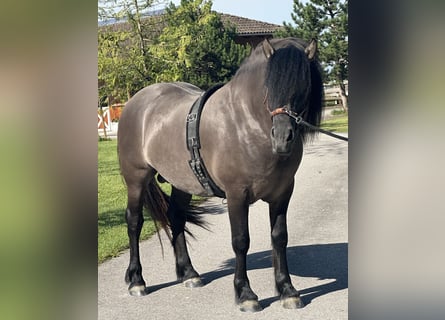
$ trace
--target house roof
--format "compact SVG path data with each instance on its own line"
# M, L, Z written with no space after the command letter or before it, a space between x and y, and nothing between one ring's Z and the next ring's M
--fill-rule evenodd
M222 21L224 25L230 24L236 28L236 34L239 36L256 36L271 35L282 28L282 26L270 23L260 21L232 15L223 13L219 13ZM152 25L156 29L156 31L160 32L164 26L163 15L163 11L160 15L158 12L158 14L143 18L145 22L150 21ZM109 30L116 30L129 29L130 25L126 22L111 21L107 23L103 23L99 24L99 29L105 28Z
M229 24L233 25L236 29L236 33L240 36L265 35L269 35L274 33L282 28L282 26L242 17L221 13L221 19L224 24Z

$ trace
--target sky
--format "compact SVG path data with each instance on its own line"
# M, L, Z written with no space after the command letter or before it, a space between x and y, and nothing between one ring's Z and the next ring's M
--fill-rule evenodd
M293 0L213 0L213 4L212 9L218 12L230 14L252 19L275 24L282 25L283 21L292 22L291 13L293 10ZM180 4L180 0L173 0L172 2L177 5Z

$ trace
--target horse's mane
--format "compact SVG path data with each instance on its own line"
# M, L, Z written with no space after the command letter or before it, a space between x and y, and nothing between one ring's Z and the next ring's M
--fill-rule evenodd
M268 106L272 109L280 107L290 103L291 109L297 113L301 112L304 119L311 124L317 126L320 124L322 109L323 86L320 63L315 59L309 60L304 50L307 45L303 40L296 38L287 38L283 39L272 39L271 43L275 50L274 54L266 61L261 43L253 50L251 54L241 65L235 76L260 70L265 68L265 77L264 86L267 93L267 100ZM299 132L302 137L303 141L314 136L316 132L304 126L299 126Z
M307 44L299 39L291 38L277 40L270 42L275 49L275 53L268 60L266 69L265 84L268 94L268 103L271 108L281 107L289 103L292 110L302 115L305 120L311 124L316 126L320 125L322 110L323 84L321 74L321 70L319 62L315 59L309 60L304 50ZM313 137L316 131L311 130L305 126L300 126L299 131L304 141L309 137Z

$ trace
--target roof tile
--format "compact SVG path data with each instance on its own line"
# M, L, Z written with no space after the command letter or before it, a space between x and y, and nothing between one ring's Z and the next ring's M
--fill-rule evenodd
M236 28L237 34L242 36L249 35L258 35L271 34L281 29L282 26L251 19L246 18L222 13L221 18L224 24L228 23L234 25Z

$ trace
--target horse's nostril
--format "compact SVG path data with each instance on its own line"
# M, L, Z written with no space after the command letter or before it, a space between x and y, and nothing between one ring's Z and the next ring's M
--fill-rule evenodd
M272 127L271 132L271 136L274 137L275 137L275 131L274 127Z
M293 130L289 130L289 134L287 138L287 141L292 141L294 138L294 134Z

